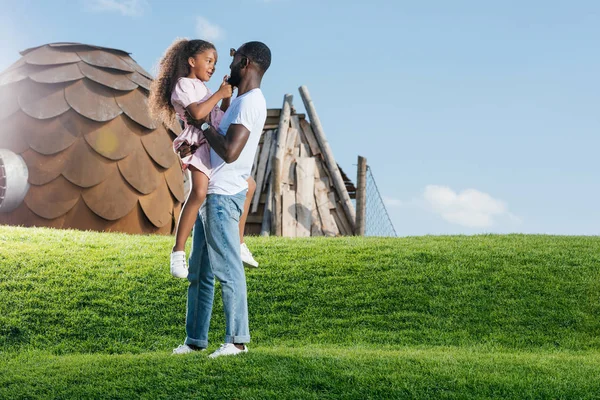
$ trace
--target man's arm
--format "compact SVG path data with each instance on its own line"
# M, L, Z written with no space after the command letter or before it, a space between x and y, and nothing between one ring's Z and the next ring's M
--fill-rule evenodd
M210 128L203 132L212 149L227 163L231 163L237 160L247 142L251 132L242 124L231 124L224 136L218 133L218 132L211 124Z

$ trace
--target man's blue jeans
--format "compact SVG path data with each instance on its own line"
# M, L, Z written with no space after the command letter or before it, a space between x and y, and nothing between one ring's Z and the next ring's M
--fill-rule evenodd
M233 196L208 194L201 212L204 216L199 215L194 227L192 249L189 261L188 288L185 343L204 348L208 346L208 334L214 296L215 277L220 281L226 322L225 343L248 343L250 339L248 320L246 281L240 254L239 221L243 211L246 194L245 190Z

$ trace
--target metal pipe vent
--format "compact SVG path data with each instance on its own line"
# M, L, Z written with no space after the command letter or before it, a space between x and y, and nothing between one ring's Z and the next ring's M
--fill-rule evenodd
M22 157L6 149L0 149L0 212L8 213L17 208L22 202L29 188L28 177L28 170L25 162Z

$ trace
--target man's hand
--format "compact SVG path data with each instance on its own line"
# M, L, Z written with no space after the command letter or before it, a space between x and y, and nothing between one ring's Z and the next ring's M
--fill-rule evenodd
M188 145L190 144L184 142L177 150L177 154L178 153L180 158L182 159L192 154L198 149L198 145Z

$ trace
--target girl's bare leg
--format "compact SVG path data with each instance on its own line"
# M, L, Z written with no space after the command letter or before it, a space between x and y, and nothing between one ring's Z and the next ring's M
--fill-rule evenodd
M186 242L196 221L199 210L206 197L209 179L205 174L193 166L189 166L191 173L192 186L190 192L181 212L176 231L176 241L172 252L180 251L184 251Z
M245 200L243 213L240 218L239 227L239 231L240 243L244 243L244 233L246 221L250 210L251 201L256 189L256 184L255 180L250 176L247 181L248 183L248 189Z

